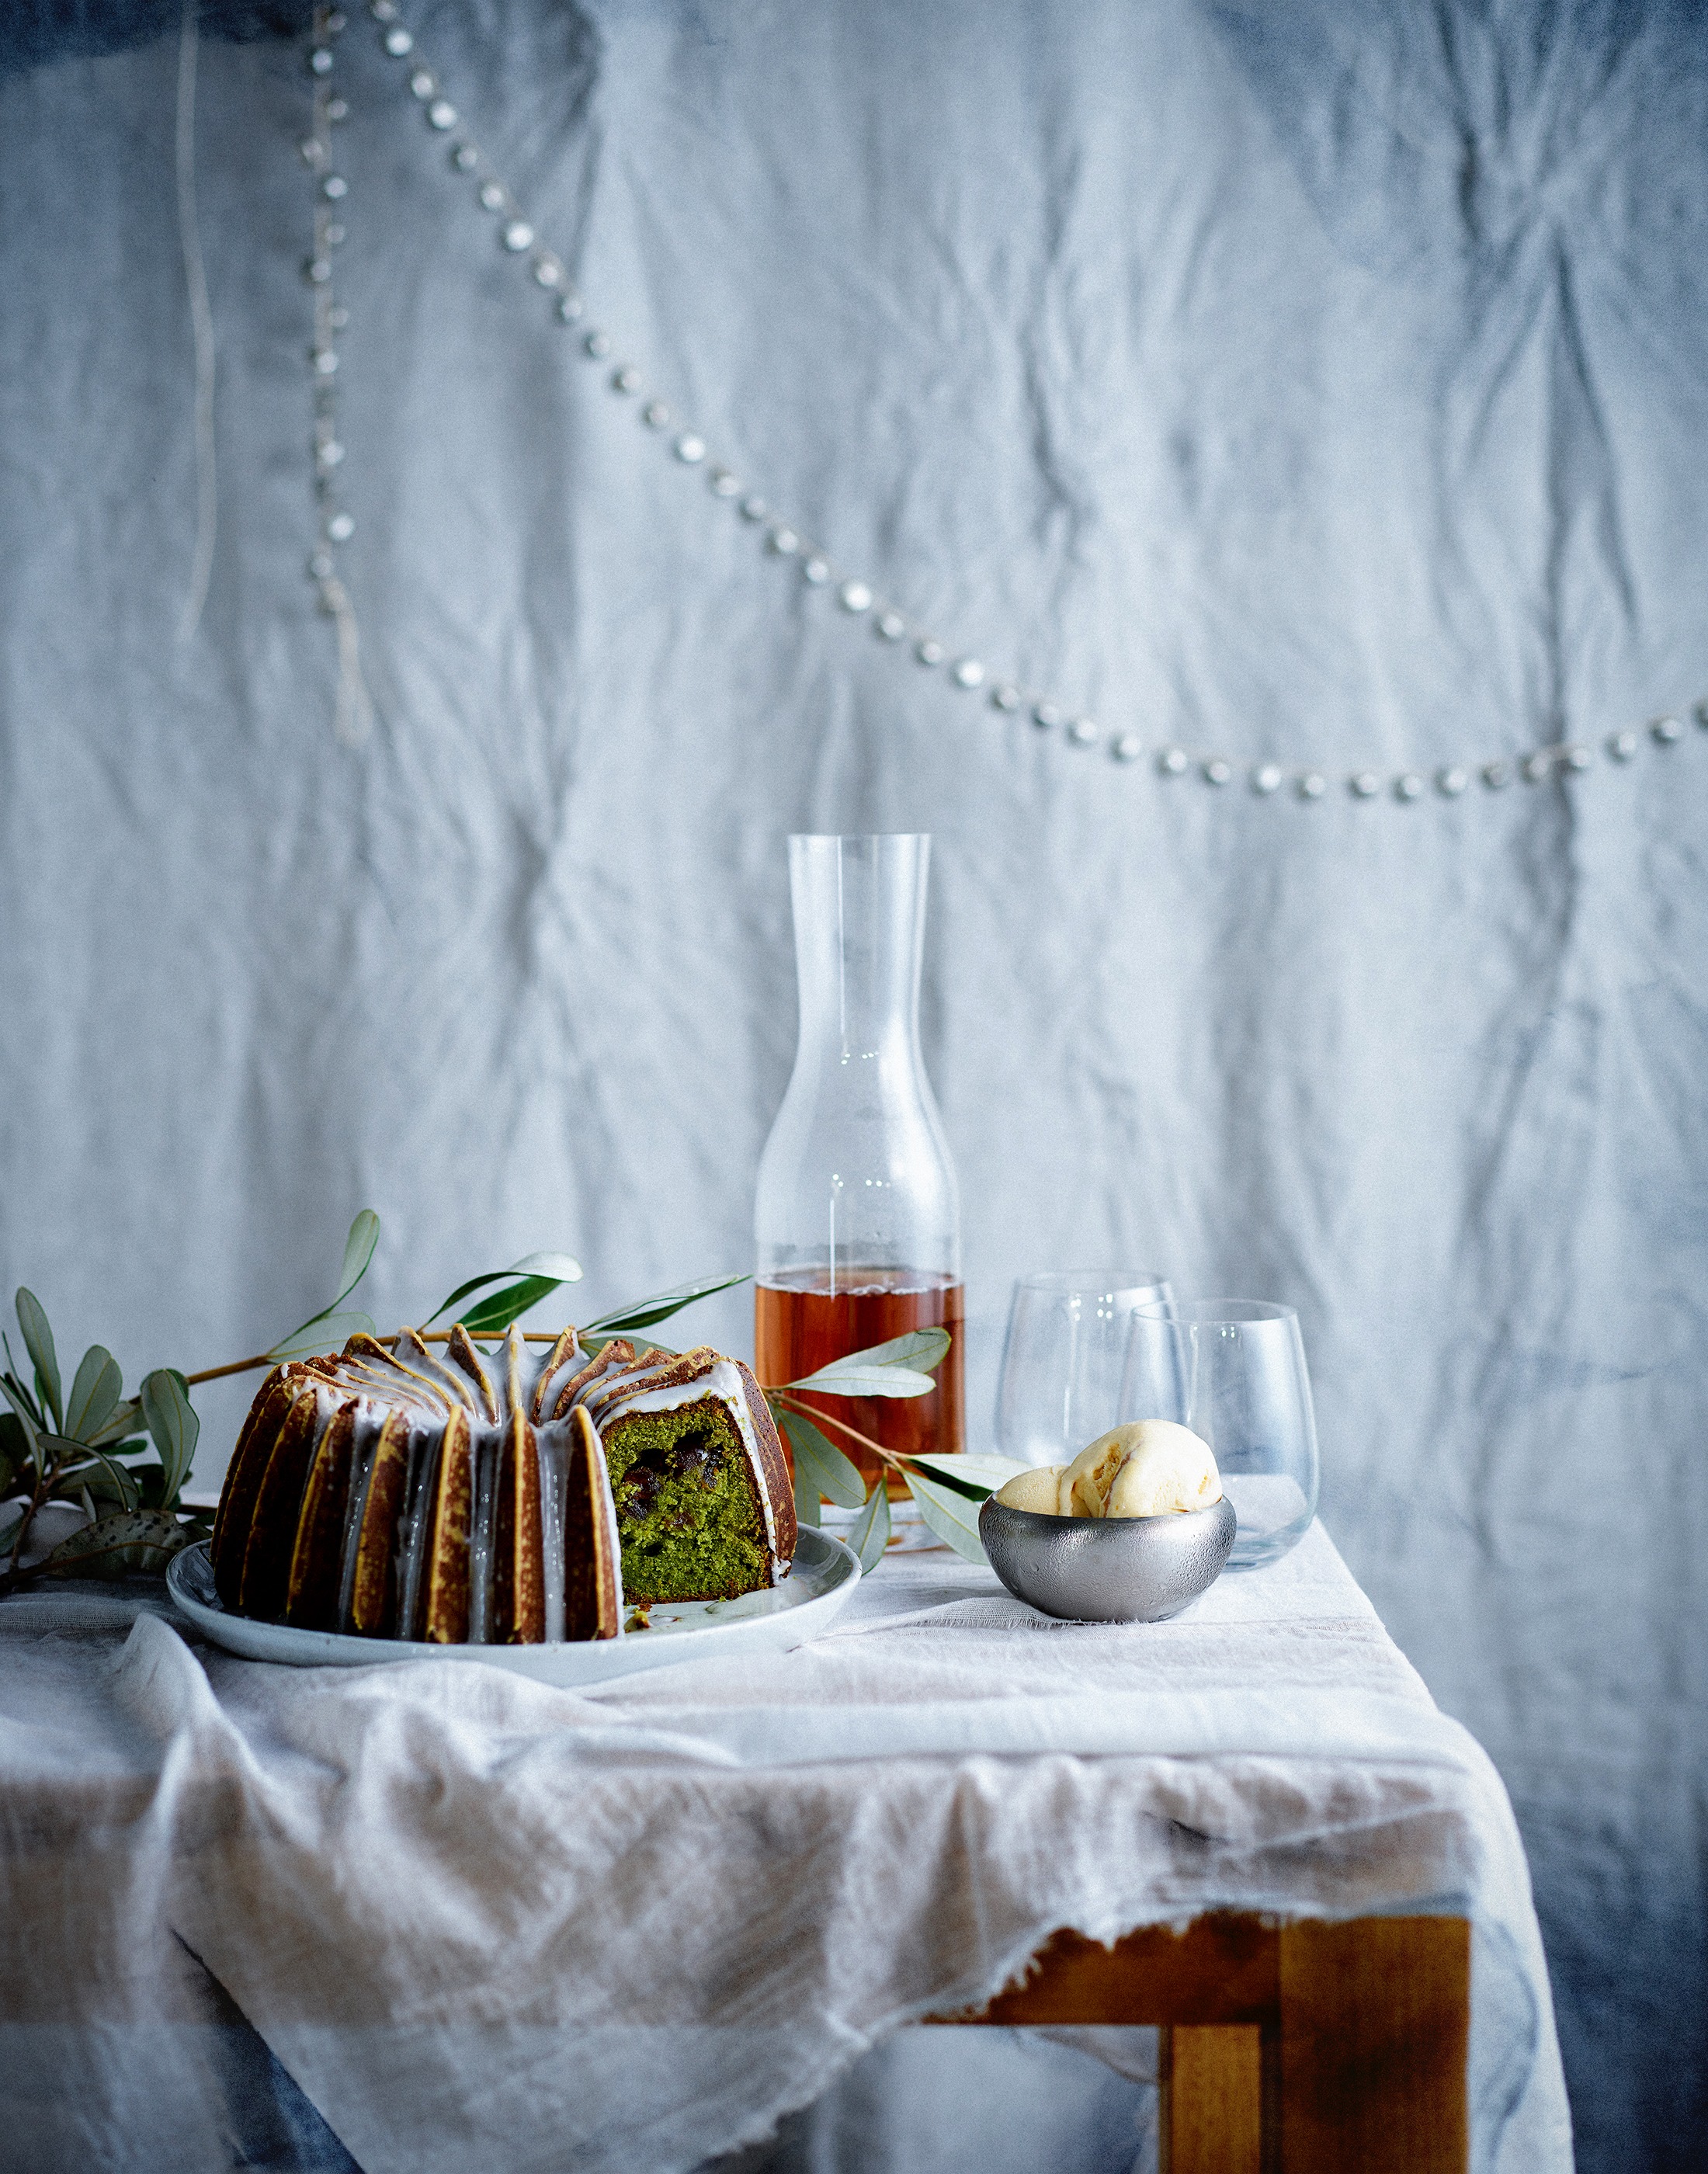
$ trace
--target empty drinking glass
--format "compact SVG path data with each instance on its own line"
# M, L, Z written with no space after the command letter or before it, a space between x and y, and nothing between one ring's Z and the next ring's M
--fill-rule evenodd
M1120 1409L1122 1420L1169 1419L1185 1424L1210 1445L1239 1524L1229 1569L1249 1568L1275 1560L1298 1542L1315 1515L1318 1486L1318 1452L1310 1384L1296 1313L1283 1306L1252 1301L1205 1300L1143 1307L1133 1315Z
M998 1390L997 1434L1003 1454L1029 1465L1065 1463L1116 1422L1132 1323L1138 1308L1171 1303L1170 1284L1155 1271L1107 1268L1026 1275L1015 1282Z

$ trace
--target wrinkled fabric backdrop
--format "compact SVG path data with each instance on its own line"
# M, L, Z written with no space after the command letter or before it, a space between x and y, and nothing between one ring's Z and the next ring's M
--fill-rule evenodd
M191 330L172 185L176 36L59 46L19 9L0 84L0 1270L42 1296L66 1349L107 1341L127 1371L236 1358L325 1303L354 1209L384 1219L368 1304L386 1322L419 1317L462 1277L547 1246L584 1261L578 1312L749 1258L754 1165L792 1057L794 1004L784 839L792 829L933 831L927 1051L962 1180L974 1436L987 1436L1009 1281L1023 1268L1138 1258L1189 1290L1271 1295L1300 1308L1318 1397L1327 1523L1407 1652L1499 1761L1529 1846L1586 2169L1694 2166L1704 2132L1705 1307L1708 732L1574 780L1405 806L1222 791L1078 749L920 669L810 590L615 399L495 238L359 13L348 35L343 431L357 538L344 555L380 718L358 751L332 737L335 641L311 593L308 83L302 45L249 19L202 51L197 177L217 349L218 553L200 630L178 643L196 516ZM1708 21L1694 8L1051 3L441 1L408 14L451 95L646 381L766 498L947 642L1103 724L1248 759L1397 770L1604 734L1708 692ZM198 1482L216 1484L247 1389L206 1391ZM744 1292L689 1316L695 1334L750 1348Z

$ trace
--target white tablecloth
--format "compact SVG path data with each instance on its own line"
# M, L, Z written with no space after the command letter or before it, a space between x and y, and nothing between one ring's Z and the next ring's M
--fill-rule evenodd
M1104 1937L1222 1905L1300 1916L1453 1910L1473 1919L1473 2163L1507 2174L1570 2167L1569 2128L1549 1989L1523 1856L1503 1786L1474 1740L1437 1711L1319 1528L1280 1566L1223 1581L1187 1615L1164 1626L1058 1626L1008 1598L992 1576L939 1552L892 1558L862 1587L832 1636L794 1654L674 1667L575 1695L484 1668L432 1663L344 1673L240 1663L186 1636L165 1601L84 1587L0 1604L0 2069L33 2077L0 2134L0 2165L224 2171L233 2150L192 1955L219 1982L368 2174L666 2173L759 2137L900 2024L987 1997L1055 1927Z

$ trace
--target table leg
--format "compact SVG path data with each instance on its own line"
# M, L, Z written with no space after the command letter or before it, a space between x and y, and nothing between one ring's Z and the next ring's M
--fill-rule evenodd
M1284 2174L1465 2174L1468 2147L1466 2079L1468 2036L1469 1926L1458 1918L1413 1917L1288 1924L1281 1928L1279 1971L1280 2157Z
M929 2020L1008 2025L1159 2024L1164 2174L1465 2174L1469 2153L1466 2082L1469 2018L1470 1930L1462 1918L1375 1918L1273 1926L1250 1915L1211 1913L1176 1935L1165 1927L1143 1928L1106 1948L1073 1932L1058 1932L1034 1955L1024 1977L977 2012Z
M1260 2174L1262 2142L1262 2032L1257 2025L1165 2025L1160 2032L1159 2079L1160 2125L1159 2174Z

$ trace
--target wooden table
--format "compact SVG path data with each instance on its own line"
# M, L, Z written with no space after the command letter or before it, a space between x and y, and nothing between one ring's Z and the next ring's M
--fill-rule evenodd
M1178 1937L1165 1928L1141 1928L1107 1948L1070 1931L1057 1932L1030 1960L1023 1979L976 2014L932 2017L932 2022L1016 2025L1143 2025L1160 2026L1161 2174L1464 2174L1467 2155L1466 2071L1469 2017L1469 1924L1457 1917L1402 1917L1271 1924L1254 1914L1220 1913L1198 1917Z

